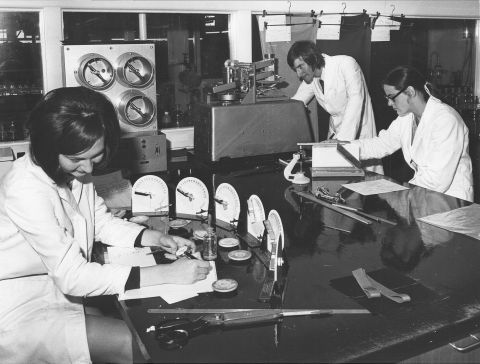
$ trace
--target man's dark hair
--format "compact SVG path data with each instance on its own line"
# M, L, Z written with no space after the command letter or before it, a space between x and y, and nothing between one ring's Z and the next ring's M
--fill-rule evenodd
M305 63L312 67L313 70L322 68L325 64L325 60L321 53L316 47L315 43L308 41L296 41L291 47L287 55L287 62L290 68L294 69L294 62L296 59L301 57Z

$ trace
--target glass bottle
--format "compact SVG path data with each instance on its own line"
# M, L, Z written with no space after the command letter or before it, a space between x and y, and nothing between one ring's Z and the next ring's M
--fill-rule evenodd
M168 111L165 111L163 116L162 119L162 126L165 127L170 127L172 123L172 120L170 116Z
M208 261L217 259L217 238L216 233L212 224L212 217L209 213L208 218L208 222L207 233L204 237L203 242L203 249L202 253L203 259Z
M8 140L7 137L4 123L0 123L0 141L6 141Z
M11 121L8 130L8 140L13 141L17 140L17 127L15 121Z
M176 126L176 127L180 127L183 124L184 120L184 115L181 109L181 108L180 104L176 104L176 108L174 114L174 118Z

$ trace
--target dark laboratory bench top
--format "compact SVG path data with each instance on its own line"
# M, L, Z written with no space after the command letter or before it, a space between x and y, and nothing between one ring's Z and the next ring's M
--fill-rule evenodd
M159 297L121 302L124 317L142 342L152 362L393 362L420 354L465 336L480 326L480 241L419 222L417 218L466 206L468 202L412 185L406 190L368 196L363 196L343 188L342 184L360 180L338 179L316 179L303 188L311 189L325 184L331 192L341 192L348 205L362 207L365 212L398 222L396 226L376 222L366 225L322 206L302 199L292 191L295 187L283 177L283 169L273 165L230 171L205 168L187 170L192 175L199 178L213 191L220 183L228 183L234 186L240 196L241 208L238 230L241 236L246 230L247 199L254 193L261 198L267 215L273 208L281 215L285 237L285 248L288 264L283 295L273 300L271 305L256 300L266 273L265 268L255 255L246 265L232 264L221 250L216 262L218 278L234 278L239 284L236 294L230 297L221 297L212 292L169 305ZM369 309L373 314L334 315L322 318L304 317L286 317L281 323L214 331L193 337L183 349L169 351L159 347L152 333L145 333L146 329L169 315L146 313L151 308L268 308L272 305L288 309ZM398 292L410 294L411 302L399 304L384 298L367 299L352 276L352 271L361 267L377 281ZM185 175L180 172L169 175L170 201L174 201L175 184ZM229 236L230 232L217 229L219 237ZM373 174L367 174L366 181L383 177ZM335 227L351 232L336 231Z

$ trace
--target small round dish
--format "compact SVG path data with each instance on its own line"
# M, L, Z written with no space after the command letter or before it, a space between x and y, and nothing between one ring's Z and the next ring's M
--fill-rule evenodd
M212 287L215 291L223 293L231 292L238 288L238 282L232 279L220 279L214 282L213 281Z
M218 241L218 245L221 247L226 248L230 248L235 247L239 245L239 240L235 238L223 238Z
M246 250L234 250L228 253L228 258L235 261L244 261L250 259L252 255L251 252L250 252Z
M174 229L182 228L190 223L190 220L177 219L169 222L169 226Z
M198 229L193 231L193 237L196 239L203 240L203 239L207 233L207 231L202 229Z

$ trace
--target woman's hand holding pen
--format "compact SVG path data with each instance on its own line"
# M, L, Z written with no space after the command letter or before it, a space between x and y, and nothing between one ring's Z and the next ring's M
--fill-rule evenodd
M206 278L211 269L210 262L197 259L190 259L183 257L170 264L163 264L147 267L140 268L140 285L141 287L159 284L173 283L174 284L190 284Z
M195 251L196 247L194 242L178 236L164 234L156 230L146 229L143 234L141 243L143 246L158 247L166 251L165 257L176 261L171 264L164 264L140 268L140 286L145 286L168 283L181 284L190 284L206 278L211 268L210 263L202 260L189 259L185 257L180 258L175 254L179 248L186 246L190 251Z

